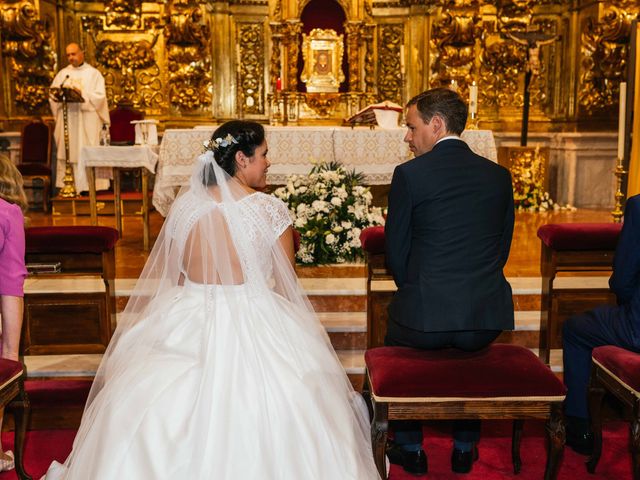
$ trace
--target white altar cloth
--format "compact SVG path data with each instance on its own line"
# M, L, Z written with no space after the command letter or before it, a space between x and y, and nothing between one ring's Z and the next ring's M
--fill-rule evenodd
M353 169L364 174L366 184L373 185L390 183L395 166L411 158L412 154L404 140L406 128L386 129L370 129L366 127L279 127L265 126L269 159L271 163L267 179L269 184L284 184L287 176L293 174L307 174L316 162L338 161L348 169ZM204 126L191 129L165 129L160 147L159 160L153 195L153 205L163 216L167 214L179 187L187 184L194 163L203 150L203 143L209 140L216 126ZM497 151L492 132L488 130L465 130L461 136L476 153L497 162Z

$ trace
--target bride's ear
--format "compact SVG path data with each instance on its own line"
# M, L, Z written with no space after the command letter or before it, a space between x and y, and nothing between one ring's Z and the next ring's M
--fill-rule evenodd
M238 150L235 155L236 166L239 168L245 168L247 164L248 159L247 158L241 150Z

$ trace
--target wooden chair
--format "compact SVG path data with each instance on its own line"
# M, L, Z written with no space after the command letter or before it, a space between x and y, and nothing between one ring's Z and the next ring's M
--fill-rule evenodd
M71 279L85 276L100 277L95 281L101 286L88 292L76 291L50 293L34 291L24 293L25 309L20 351L26 355L51 354L100 353L105 351L115 326L115 247L118 237L117 230L109 227L91 226L72 226L68 227L34 227L26 229L26 260L28 267L38 265L59 265L59 272L36 274L36 278L55 279Z
M632 468L634 480L640 480L640 354L614 346L602 346L594 349L592 353L592 368L588 393L592 430L594 434L594 451L587 463L587 468L590 473L594 473L602 452L602 425L601 406L605 392L609 392L619 399L632 413L630 432L630 443L632 458Z
M52 130L50 125L39 120L25 124L22 130L21 141L20 162L17 167L23 177L25 189L42 189L42 201L43 211L48 211L51 186L51 178L52 174L51 165L52 143Z
M112 145L133 145L135 142L135 127L130 122L144 119L144 112L134 109L131 104L123 103L119 103L116 108L110 111L110 136Z
M562 348L562 323L569 317L603 304L615 304L615 295L606 288L579 288L563 289L553 288L558 273L573 272L610 272L612 268L613 258L622 224L608 223L573 223L571 224L549 224L539 227L537 234L541 241L541 256L540 267L542 280L541 297L541 312L539 346L539 356L544 363L549 364L550 358L550 350Z
M561 381L527 348L515 345L493 344L481 351L468 353L453 349L430 351L400 347L381 347L386 333L387 307L395 289L384 260L384 228L374 227L362 231L361 242L366 254L368 275L367 284L368 349L365 355L366 373L364 393L373 411L372 444L377 467L382 478L386 478L385 452L388 424L390 420L467 419L514 419L512 439L512 460L515 474L521 470L519 449L524 419L538 418L546 420L546 429L550 444L544 479L556 478L565 441L565 431L562 409L566 391Z
M20 480L31 480L31 478L26 472L24 468L24 444L27 426L30 414L30 403L24 388L24 380L26 373L22 363L6 359L0 359L0 408L5 408L5 411L13 415L15 426L15 439L14 444L15 466L16 472Z

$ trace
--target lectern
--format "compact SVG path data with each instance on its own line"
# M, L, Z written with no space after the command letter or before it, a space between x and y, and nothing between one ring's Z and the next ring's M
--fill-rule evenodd
M60 193L61 196L67 198L76 196L77 194L75 187L75 183L73 169L70 160L69 131L68 118L68 112L67 103L82 103L84 100L80 92L75 88L61 87L50 87L50 96L55 102L62 103L63 113L64 136L65 154L65 175L63 179L64 185Z

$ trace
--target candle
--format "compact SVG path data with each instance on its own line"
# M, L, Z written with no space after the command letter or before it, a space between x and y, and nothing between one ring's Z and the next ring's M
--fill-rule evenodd
M624 155L625 133L626 102L626 93L627 85L625 81L620 84L619 114L618 137L618 159L623 159Z
M282 90L282 86L281 79L279 76L276 81L276 91L278 91L278 92Z
M402 75L406 74L405 73L405 52L404 45L400 45L400 70Z
M450 85L450 89L456 92L457 92L458 88L458 85L456 80L454 79L452 79Z
M478 91L478 86L477 86L475 81L473 81L469 88L469 107L470 113L475 114L477 113Z

